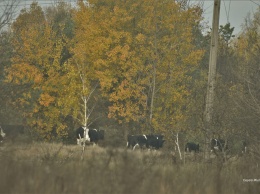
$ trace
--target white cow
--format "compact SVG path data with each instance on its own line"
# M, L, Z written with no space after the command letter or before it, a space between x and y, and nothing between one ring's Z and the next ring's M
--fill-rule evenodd
M90 141L90 138L88 132L89 134L89 129L87 127L83 126L81 128L80 126L77 130L76 128L76 132L77 144L80 145L85 142L88 141Z

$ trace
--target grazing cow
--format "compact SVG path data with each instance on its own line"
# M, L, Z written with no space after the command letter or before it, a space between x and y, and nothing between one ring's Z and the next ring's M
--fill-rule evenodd
M189 152L193 151L197 153L199 152L199 144L194 143L192 142L188 142L185 146L185 152Z
M0 127L0 143L2 143L6 134L4 132L1 126Z
M89 135L88 131L89 133L89 129L87 127L83 126L78 128L77 127L76 132L77 144L79 145L85 142L86 141L90 141Z
M137 136L133 135L128 135L127 138L127 148L128 148L132 147L134 151L135 146L138 145Z
M146 147L147 148L153 148L158 149L162 147L165 140L163 140L163 136L161 135L128 135L127 140L127 146L128 148L132 147L133 149L134 150L136 146L140 146L142 148Z
M103 140L104 138L104 130L90 129L89 128L88 136L89 134L90 142L91 142L95 143L96 145L99 140Z
M147 135L147 148L151 148L158 149L162 147L164 142L166 141L164 140L162 135L157 135L149 134L151 135Z
M136 146L140 146L142 148L145 146L147 146L147 139L146 135L128 135L127 140L127 146L128 148L132 147L133 151L134 150Z
M212 139L211 142L211 152L214 151L221 151L225 150L224 151L228 149L228 147L225 141L226 140L220 139Z
M138 145L142 148L147 147L147 136L145 135L138 135L137 137Z

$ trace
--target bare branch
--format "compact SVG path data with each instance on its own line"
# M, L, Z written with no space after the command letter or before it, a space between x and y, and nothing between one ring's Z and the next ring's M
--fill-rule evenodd
M13 19L14 19L16 11L17 11L18 6L20 2L20 0L0 0L0 32L6 25L10 24Z
M87 100L87 104L89 100L90 99L93 93L96 89L98 85L98 83L97 83L94 88L90 93L88 96Z

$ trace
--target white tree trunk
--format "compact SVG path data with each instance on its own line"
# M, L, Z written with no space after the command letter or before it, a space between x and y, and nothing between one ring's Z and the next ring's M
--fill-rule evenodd
M175 143L177 147L180 158L182 161L182 156L179 145L178 133L177 132Z

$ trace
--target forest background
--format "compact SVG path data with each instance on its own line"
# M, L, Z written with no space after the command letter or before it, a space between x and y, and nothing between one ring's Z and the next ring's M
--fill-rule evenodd
M204 117L210 38L210 32L206 34L202 16L203 10L199 5L190 6L182 2L150 0L137 1L133 0L91 0L78 2L76 7L64 2L60 2L44 9L34 1L28 9L23 9L7 29L1 31L0 40L0 124L23 125L31 136L36 140L74 142L74 130L81 125L86 125L92 128L104 128L108 136L114 136L113 141L119 144L125 142L126 134L163 133L170 145L174 144L175 134L181 134L183 138L199 142L204 141ZM260 48L260 10L257 10L252 18L246 18L242 31L237 37L233 36L234 27L229 23L219 28L219 47L217 63L217 83L214 107L213 123L214 134L232 140L245 139L253 145L257 145L260 134L259 124L260 108L259 88L260 58L259 54Z

